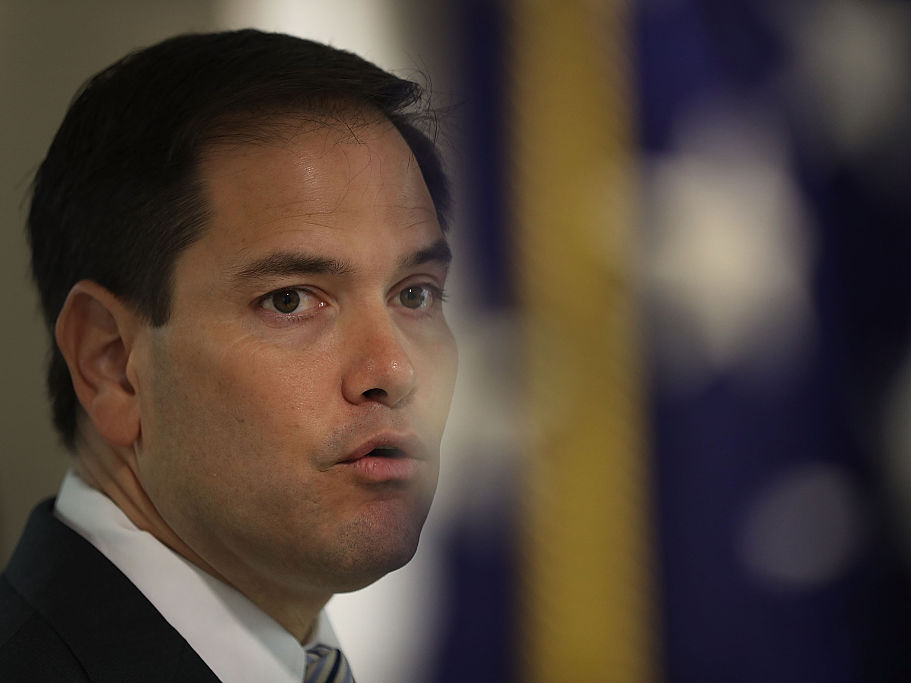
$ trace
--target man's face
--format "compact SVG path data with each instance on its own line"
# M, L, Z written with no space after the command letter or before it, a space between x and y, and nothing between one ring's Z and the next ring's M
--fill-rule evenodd
M136 342L132 369L140 398L141 434L136 450L140 481L161 515L182 541L233 584L259 581L281 591L329 593L361 587L411 559L436 485L440 442L452 392L457 364L454 341L442 314L440 295L446 277L448 254L431 199L407 144L385 120L350 129L340 125L316 127L282 142L216 147L202 161L201 174L211 215L202 237L183 252L176 262L170 320L161 328L143 328Z

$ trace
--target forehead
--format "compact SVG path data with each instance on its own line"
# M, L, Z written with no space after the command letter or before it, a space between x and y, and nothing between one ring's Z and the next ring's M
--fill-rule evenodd
M361 118L324 123L300 118L289 118L273 124L267 132L255 139L235 137L210 145L200 162L200 178L208 212L207 226L200 241L222 251L221 257L241 260L253 252L277 248L344 249L351 252L375 250L375 241L386 238L411 243L441 236L435 208L413 153L393 125L386 119L365 120Z

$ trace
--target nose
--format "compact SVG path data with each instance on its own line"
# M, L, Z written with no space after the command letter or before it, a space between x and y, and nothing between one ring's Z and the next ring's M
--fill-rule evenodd
M373 402L392 407L403 405L413 393L417 385L417 373L397 328L387 315L377 315L347 331L358 341L351 343L351 354L342 382L342 388L345 399L353 405Z

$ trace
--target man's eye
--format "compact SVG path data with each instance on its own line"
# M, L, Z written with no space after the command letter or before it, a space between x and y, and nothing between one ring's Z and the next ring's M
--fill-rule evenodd
M431 307L436 300L443 301L444 297L442 290L436 287L432 287L428 285L411 285L403 289L399 294L399 300L402 305L410 309L425 309Z
M287 289L277 290L265 296L262 303L265 308L280 314L287 315L304 312L304 311L322 306L322 302L307 290L299 288L289 288Z

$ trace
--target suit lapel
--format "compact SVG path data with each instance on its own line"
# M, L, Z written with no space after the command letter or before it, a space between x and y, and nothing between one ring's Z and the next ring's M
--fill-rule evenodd
M131 681L138 683L218 681L217 677L133 584L106 558L88 542L53 516L53 500L47 500L34 510L6 572L9 581L57 631L74 653L93 681L100 683Z

